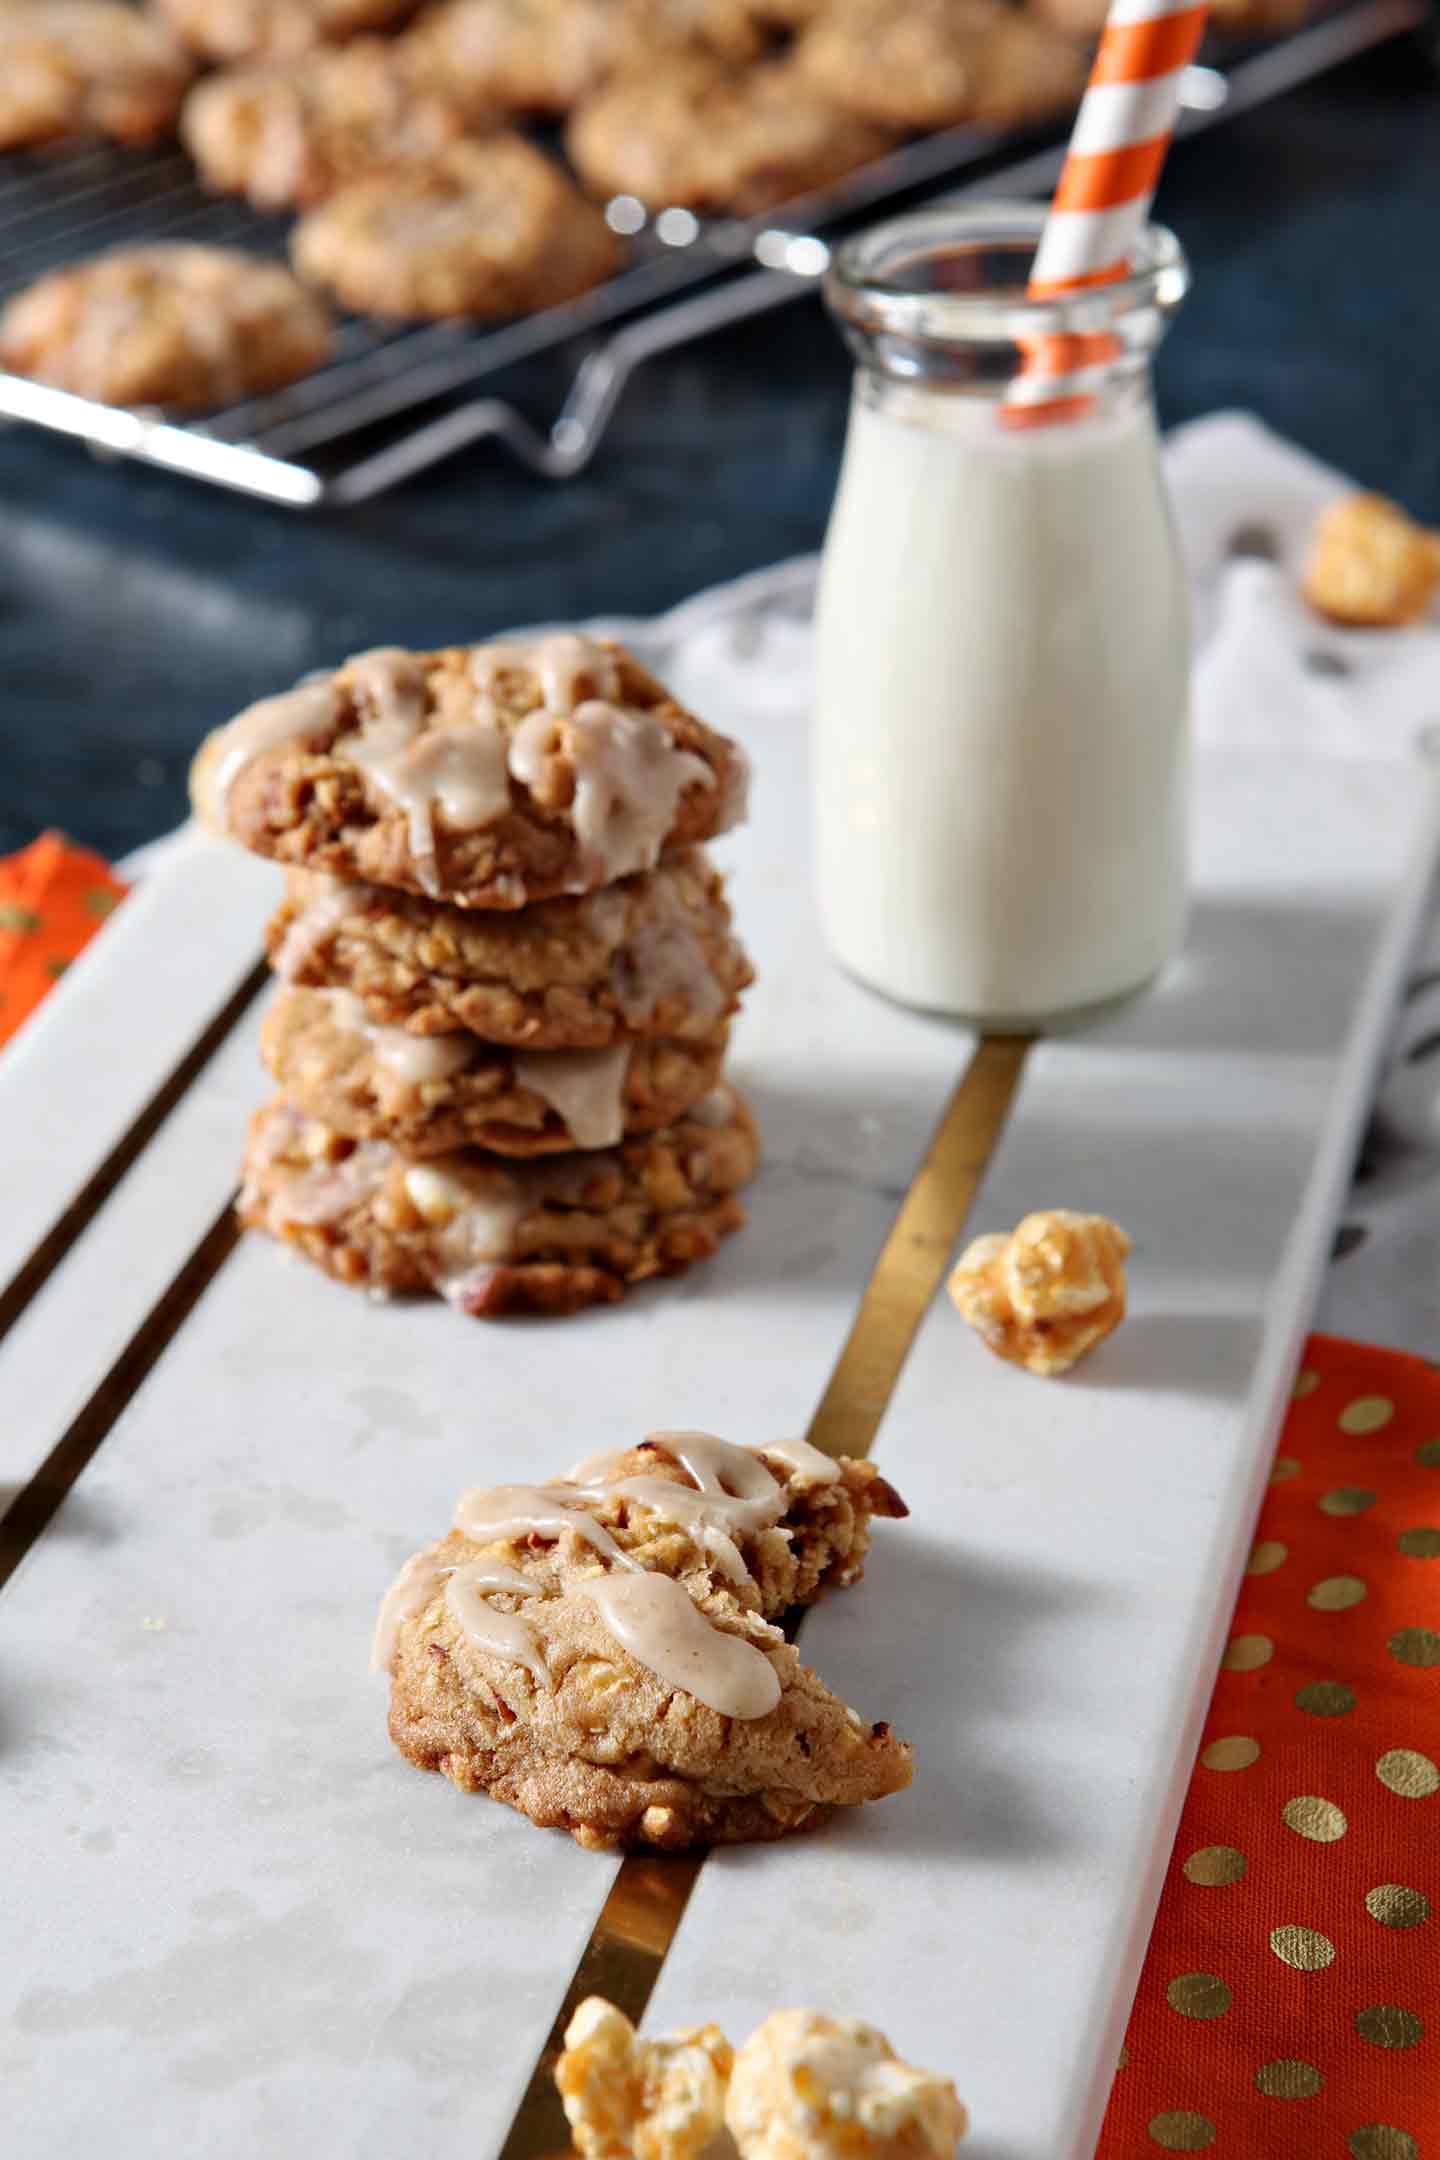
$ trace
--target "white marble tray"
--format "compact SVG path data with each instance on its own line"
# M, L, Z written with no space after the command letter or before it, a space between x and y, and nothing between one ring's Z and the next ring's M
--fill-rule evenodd
M239 983L256 953L269 873L201 841L165 863L0 1069L4 1130L22 1135L7 1270L58 1226L59 1261L0 1341L0 1474L26 1527L92 1448L93 1458L0 1594L0 1839L7 1879L0 1947L7 2154L144 2156L384 2156L458 2132L478 2156L499 2151L615 1868L403 1764L384 1739L384 1693L363 1671L371 1609L396 1560L443 1525L462 1485L540 1473L658 1423L708 1425L744 1441L806 1427L931 1129L974 1046L966 1032L874 1001L826 965L808 902L804 728L796 709L730 710L723 653L748 634L743 593L668 655L680 691L748 740L759 770L755 824L731 845L739 920L762 968L734 1053L769 1138L749 1230L693 1278L566 1324L467 1325L441 1307L374 1307L253 1241L229 1255L220 1231L245 1109L264 1093L245 1011L76 1236L66 1209ZM662 1973L651 2022L717 2014L736 2028L796 1998L866 2013L913 2055L952 2070L973 2109L977 2160L1056 2160L1090 2151L1285 1388L1434 847L1435 803L1415 770L1248 757L1201 765L1200 896L1190 949L1156 996L1104 1028L1033 1052L975 1223L1051 1203L1104 1206L1136 1233L1134 1320L1069 1384L1045 1386L990 1361L942 1301L930 1313L879 1436L878 1455L916 1510L882 1535L868 1584L807 1623L806 1650L864 1711L891 1717L919 1751L913 1791L807 1840L709 1861Z

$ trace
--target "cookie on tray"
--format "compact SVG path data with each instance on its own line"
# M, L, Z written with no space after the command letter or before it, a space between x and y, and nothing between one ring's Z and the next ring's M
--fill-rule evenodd
M1086 79L1085 56L1076 44L1036 16L994 0L910 0L901 8L886 0L835 0L795 46L795 65L817 91L871 122L903 129L935 129L965 122L1001 127L1019 126L1065 113L1078 101Z
M554 633L420 654L381 648L251 708L207 739L192 768L192 797L204 821L265 856L472 907L514 910L557 894L588 892L658 863L661 853L726 831L744 816L747 768L742 750L687 712L635 658L613 641Z
M728 1029L722 1020L698 1040L676 1043L660 1036L623 1040L604 1050L520 1050L487 1043L469 1031L429 1037L371 1023L360 1000L345 990L289 989L276 998L261 1029L261 1056L288 1101L350 1138L384 1140L416 1158L472 1145L518 1157L613 1146L625 1137L671 1124L712 1091L719 1078Z
M81 396L115 405L197 410L276 390L326 361L333 343L330 312L283 266L237 250L169 242L119 249L51 271L13 297L0 314L0 361L6 368Z
M585 185L598 195L630 194L653 206L671 205L701 211L754 214L833 183L885 153L893 144L894 134L836 106L786 59L743 70L694 54L654 74L636 69L615 79L578 107L566 130L566 148Z
M345 185L302 219L291 239L292 259L301 277L328 289L355 311L402 319L461 317L492 319L529 313L578 297L614 273L623 261L623 246L595 205L587 202L558 164L517 134L503 133L481 140L461 139L429 158Z
M242 1222L283 1240L342 1282L385 1295L434 1293L469 1315L491 1318L514 1312L562 1314L617 1300L633 1284L678 1273L714 1254L723 1238L744 1224L738 1192L755 1175L760 1140L749 1110L735 1091L723 1083L677 1125L606 1150L507 1163L474 1149L415 1163L381 1141L352 1142L277 1098L252 1120L239 1208Z
M417 0L150 0L185 44L208 59L221 62L265 55L290 55L330 43L340 43L366 32L398 28L414 11Z
M145 143L170 132L194 72L193 63L162 24L118 0L49 0L49 4L20 7L0 12L0 150L50 142L74 136L102 135L124 143Z
M381 1608L373 1662L392 1677L390 1735L411 1761L517 1808L540 1826L565 1828L588 1849L769 1840L818 1823L832 1805L858 1805L903 1789L912 1779L911 1752L884 1724L869 1725L808 1668L774 1623L789 1602L813 1597L838 1578L813 1565L812 1544L828 1547L827 1515L832 1509L840 1545L875 1513L904 1512L894 1493L862 1463L816 1456L796 1469L785 1450L744 1450L702 1433L675 1433L591 1459L559 1482L464 1493L450 1534L409 1561ZM762 1581L765 1546L790 1549L798 1567Z
M212 189L244 195L261 210L313 204L366 173L430 156L464 134L466 124L457 108L433 93L416 88L399 60L395 42L369 37L343 47L221 70L198 85L184 102L180 133L204 180Z
M343 988L359 996L370 1022L431 1037L466 1028L492 1042L538 1050L591 1050L637 1035L700 1040L733 1011L753 972L732 930L722 880L699 849L679 851L655 867L590 895L556 898L519 911L463 910L374 886L348 884L319 872L291 871L284 900L266 930L267 947L277 974L298 986Z

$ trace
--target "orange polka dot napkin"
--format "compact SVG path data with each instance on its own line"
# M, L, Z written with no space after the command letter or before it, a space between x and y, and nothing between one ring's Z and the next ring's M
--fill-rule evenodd
M1253 2160L1440 2160L1440 1368L1414 1357L1315 1335L1298 1381L1207 1721L1098 2150L1099 2160L1153 2160L1161 2152L1202 2152Z
M52 831L0 862L0 1045L7 1041L89 940L127 890L101 858Z

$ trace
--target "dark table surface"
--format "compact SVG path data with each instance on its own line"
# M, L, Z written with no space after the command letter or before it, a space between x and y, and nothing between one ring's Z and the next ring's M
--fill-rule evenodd
M357 511L301 517L133 467L99 465L80 449L17 428L0 435L0 851L52 824L114 856L183 816L185 766L199 734L247 701L366 644L439 645L527 621L655 611L698 589L819 544L837 469L848 394L848 364L816 298L651 365L634 381L596 463L563 487L533 479L487 447ZM1405 40L1174 150L1157 207L1192 256L1195 287L1160 360L1157 391L1164 423L1243 404L1307 447L1440 526L1440 415L1434 388L1440 334L1440 92L1417 41Z

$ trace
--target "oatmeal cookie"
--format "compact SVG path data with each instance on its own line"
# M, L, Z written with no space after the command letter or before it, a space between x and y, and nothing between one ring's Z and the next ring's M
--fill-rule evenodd
M693 848L595 894L553 899L519 911L462 910L373 886L349 885L318 872L293 871L265 939L276 973L297 986L344 988L360 997L370 1021L430 1037L465 1028L489 1041L532 1050L599 1050L625 1038L649 1035L701 1040L734 1009L753 972L743 948L731 933L722 880L699 849Z
M103 135L125 143L146 143L170 131L193 74L193 65L163 25L116 0L51 0L44 6L26 6L0 12L0 149L43 143L78 135Z
M504 132L482 140L462 139L426 159L349 183L304 217L291 238L292 259L301 276L332 291L351 309L399 319L461 317L490 319L532 312L577 297L616 272L624 249L596 206L586 201L560 167L519 135Z
M964 122L1008 128L1051 118L1076 104L1087 76L1084 55L1072 41L1036 17L997 0L909 0L902 9L888 0L835 0L797 43L794 66L824 95L871 122L897 128L936 129Z
M382 1142L351 1142L277 1099L252 1120L240 1205L241 1221L287 1242L339 1280L383 1294L438 1294L466 1313L487 1318L520 1311L560 1314L619 1299L628 1286L708 1259L745 1218L736 1194L753 1176L759 1160L759 1133L744 1102L724 1083L674 1127L601 1151L506 1163L473 1149L415 1164Z
M211 60L226 61L253 57L293 55L329 43L339 43L369 31L395 28L414 12L416 0L150 0L186 45Z
M670 64L658 77L637 69L616 79L582 104L566 128L566 147L585 184L598 194L628 193L650 204L751 215L838 180L891 148L894 135L835 107L787 60L739 70L707 57L693 56Z
M332 346L329 311L282 266L239 251L179 243L156 243L107 253L52 271L13 297L0 314L0 361L9 369L79 395L115 405L202 408L274 391L324 362Z
M370 1023L363 1004L348 991L293 989L280 993L261 1029L261 1055L288 1101L350 1138L385 1140L409 1156L427 1156L473 1145L509 1156L528 1156L613 1146L627 1136L671 1124L714 1088L720 1074L728 1029L716 1022L705 1037L683 1043L652 1037L620 1042L605 1050L519 1050L487 1043L469 1031L428 1037Z
M612 641L556 633L531 641L502 641L419 654L381 648L250 709L206 740L192 770L192 796L203 819L264 856L471 907L515 909L561 893L587 892L657 863L663 851L709 838L743 818L747 767L740 748L693 717L625 649Z
M369 37L336 49L225 69L200 84L185 101L180 133L205 182L219 191L242 194L262 210L313 204L366 173L432 155L466 132L457 107L412 84L398 59L394 42Z

